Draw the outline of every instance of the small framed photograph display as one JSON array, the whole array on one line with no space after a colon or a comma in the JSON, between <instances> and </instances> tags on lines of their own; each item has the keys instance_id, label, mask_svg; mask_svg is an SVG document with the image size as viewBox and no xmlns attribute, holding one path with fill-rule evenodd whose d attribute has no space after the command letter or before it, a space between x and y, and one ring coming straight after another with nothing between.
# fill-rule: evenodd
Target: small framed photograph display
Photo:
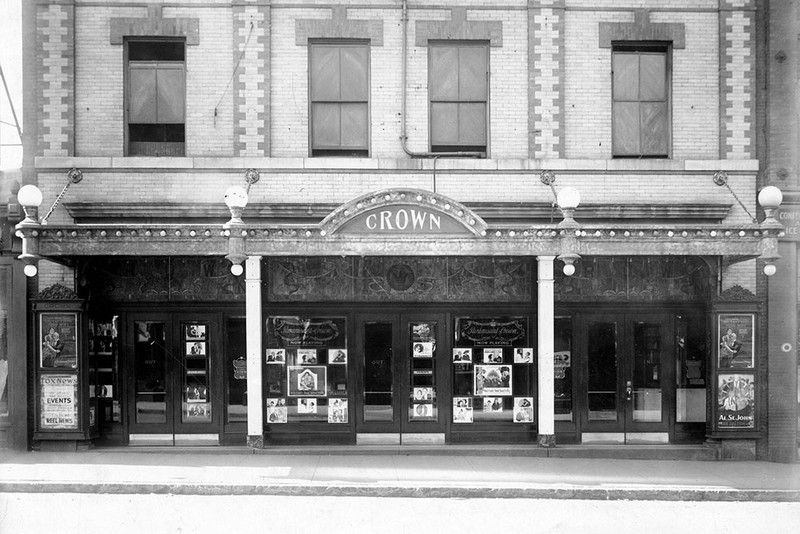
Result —
<instances>
[{"instance_id":1,"label":"small framed photograph display","mask_svg":"<svg viewBox=\"0 0 800 534\"><path fill-rule=\"evenodd\" d=\"M453 397L453 423L472 423L473 421L472 397Z\"/></svg>"},{"instance_id":2,"label":"small framed photograph display","mask_svg":"<svg viewBox=\"0 0 800 534\"><path fill-rule=\"evenodd\" d=\"M514 348L514 364L528 364L533 363L533 348Z\"/></svg>"},{"instance_id":3,"label":"small framed photograph display","mask_svg":"<svg viewBox=\"0 0 800 534\"><path fill-rule=\"evenodd\" d=\"M316 349L297 349L297 363L300 365L317 365L317 353Z\"/></svg>"},{"instance_id":4,"label":"small framed photograph display","mask_svg":"<svg viewBox=\"0 0 800 534\"><path fill-rule=\"evenodd\" d=\"M206 341L206 325L193 324L185 325L185 337L187 341Z\"/></svg>"},{"instance_id":5,"label":"small framed photograph display","mask_svg":"<svg viewBox=\"0 0 800 534\"><path fill-rule=\"evenodd\" d=\"M534 418L533 409L533 397L514 397L513 422L516 423L532 423Z\"/></svg>"},{"instance_id":6,"label":"small framed photograph display","mask_svg":"<svg viewBox=\"0 0 800 534\"><path fill-rule=\"evenodd\" d=\"M267 349L266 354L266 364L285 364L286 360L286 353L285 349Z\"/></svg>"},{"instance_id":7,"label":"small framed photograph display","mask_svg":"<svg viewBox=\"0 0 800 534\"><path fill-rule=\"evenodd\" d=\"M302 398L298 400L298 414L317 414L317 407L318 403L316 398Z\"/></svg>"},{"instance_id":8,"label":"small framed photograph display","mask_svg":"<svg viewBox=\"0 0 800 534\"><path fill-rule=\"evenodd\" d=\"M206 356L206 343L197 341L195 342L186 342L186 356Z\"/></svg>"},{"instance_id":9,"label":"small framed photograph display","mask_svg":"<svg viewBox=\"0 0 800 534\"><path fill-rule=\"evenodd\" d=\"M433 416L432 404L423 403L413 405L411 416L412 419L431 419Z\"/></svg>"},{"instance_id":10,"label":"small framed photograph display","mask_svg":"<svg viewBox=\"0 0 800 534\"><path fill-rule=\"evenodd\" d=\"M188 386L185 388L186 398L187 403L193 403L208 402L208 391L207 387L203 386Z\"/></svg>"},{"instance_id":11,"label":"small framed photograph display","mask_svg":"<svg viewBox=\"0 0 800 534\"><path fill-rule=\"evenodd\" d=\"M503 399L498 397L488 397L483 400L483 411L487 413L503 413Z\"/></svg>"},{"instance_id":12,"label":"small framed photograph display","mask_svg":"<svg viewBox=\"0 0 800 534\"><path fill-rule=\"evenodd\" d=\"M211 421L211 408L209 403L184 403L184 421L189 422L207 422Z\"/></svg>"},{"instance_id":13,"label":"small framed photograph display","mask_svg":"<svg viewBox=\"0 0 800 534\"><path fill-rule=\"evenodd\" d=\"M429 387L414 387L413 390L413 401L428 401L432 399L433 393L433 388Z\"/></svg>"},{"instance_id":14,"label":"small framed photograph display","mask_svg":"<svg viewBox=\"0 0 800 534\"><path fill-rule=\"evenodd\" d=\"M719 369L751 369L755 367L754 342L755 315L748 313L739 314L733 313L719 313L718 318L718 365Z\"/></svg>"},{"instance_id":15,"label":"small framed photograph display","mask_svg":"<svg viewBox=\"0 0 800 534\"><path fill-rule=\"evenodd\" d=\"M40 313L39 318L39 332L40 366L44 368L77 369L77 313L67 312L65 313Z\"/></svg>"},{"instance_id":16,"label":"small framed photograph display","mask_svg":"<svg viewBox=\"0 0 800 534\"><path fill-rule=\"evenodd\" d=\"M483 363L496 364L503 363L503 348L483 348Z\"/></svg>"},{"instance_id":17,"label":"small framed photograph display","mask_svg":"<svg viewBox=\"0 0 800 534\"><path fill-rule=\"evenodd\" d=\"M334 398L330 400L328 412L328 423L348 423L348 403L347 399Z\"/></svg>"},{"instance_id":18,"label":"small framed photograph display","mask_svg":"<svg viewBox=\"0 0 800 534\"><path fill-rule=\"evenodd\" d=\"M414 342L412 351L414 358L432 358L433 354L433 342Z\"/></svg>"},{"instance_id":19,"label":"small framed photograph display","mask_svg":"<svg viewBox=\"0 0 800 534\"><path fill-rule=\"evenodd\" d=\"M332 365L347 365L347 349L329 349L328 352L328 363Z\"/></svg>"},{"instance_id":20,"label":"small framed photograph display","mask_svg":"<svg viewBox=\"0 0 800 534\"><path fill-rule=\"evenodd\" d=\"M453 363L472 363L472 348L453 348Z\"/></svg>"},{"instance_id":21,"label":"small framed photograph display","mask_svg":"<svg viewBox=\"0 0 800 534\"><path fill-rule=\"evenodd\" d=\"M287 423L288 418L287 413L287 408L285 404L285 399L268 399L267 408L267 422L271 424L282 424ZM282 401L282 404L277 402L272 406L269 401Z\"/></svg>"}]
</instances>

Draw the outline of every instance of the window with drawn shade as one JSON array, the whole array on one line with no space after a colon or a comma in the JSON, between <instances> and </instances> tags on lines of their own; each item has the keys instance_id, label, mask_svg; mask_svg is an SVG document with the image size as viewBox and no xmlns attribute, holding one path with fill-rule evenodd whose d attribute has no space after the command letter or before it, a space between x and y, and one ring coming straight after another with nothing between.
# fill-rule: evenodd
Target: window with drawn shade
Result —
<instances>
[{"instance_id":1,"label":"window with drawn shade","mask_svg":"<svg viewBox=\"0 0 800 534\"><path fill-rule=\"evenodd\" d=\"M362 42L343 42L333 43L326 42L309 44L309 62L311 156L340 156L363 157L369 156L369 45Z\"/></svg>"},{"instance_id":2,"label":"window with drawn shade","mask_svg":"<svg viewBox=\"0 0 800 534\"><path fill-rule=\"evenodd\" d=\"M160 40L156 41L130 40L127 44L127 156L185 156L185 44L183 40Z\"/></svg>"},{"instance_id":3,"label":"window with drawn shade","mask_svg":"<svg viewBox=\"0 0 800 534\"><path fill-rule=\"evenodd\" d=\"M430 42L429 49L430 144L432 152L487 152L488 85L488 44L483 42L454 44L447 42Z\"/></svg>"},{"instance_id":4,"label":"window with drawn shade","mask_svg":"<svg viewBox=\"0 0 800 534\"><path fill-rule=\"evenodd\" d=\"M670 147L669 56L667 47L662 45L615 45L612 53L613 135L613 157L662 158L669 157Z\"/></svg>"}]
</instances>

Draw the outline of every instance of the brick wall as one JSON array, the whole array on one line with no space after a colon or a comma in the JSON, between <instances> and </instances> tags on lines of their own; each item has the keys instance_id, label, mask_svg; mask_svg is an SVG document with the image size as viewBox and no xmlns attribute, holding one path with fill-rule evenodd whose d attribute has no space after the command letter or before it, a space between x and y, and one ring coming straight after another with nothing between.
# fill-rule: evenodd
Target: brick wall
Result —
<instances>
[{"instance_id":1,"label":"brick wall","mask_svg":"<svg viewBox=\"0 0 800 534\"><path fill-rule=\"evenodd\" d=\"M75 123L74 58L75 53L74 34L74 6L66 4L37 5L36 14L36 39L37 103L41 111L38 117L38 153L45 156L74 156L74 127Z\"/></svg>"}]
</instances>

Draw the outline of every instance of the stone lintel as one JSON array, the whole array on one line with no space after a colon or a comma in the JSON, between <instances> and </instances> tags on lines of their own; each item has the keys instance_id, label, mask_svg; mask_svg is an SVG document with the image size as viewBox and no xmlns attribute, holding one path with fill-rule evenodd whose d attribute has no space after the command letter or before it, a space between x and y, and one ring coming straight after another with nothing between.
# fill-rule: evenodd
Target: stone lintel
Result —
<instances>
[{"instance_id":1,"label":"stone lintel","mask_svg":"<svg viewBox=\"0 0 800 534\"><path fill-rule=\"evenodd\" d=\"M310 39L368 39L371 46L383 47L383 20L348 20L346 14L347 6L334 6L332 10L332 19L299 19L295 21L295 45L300 46L307 46Z\"/></svg>"},{"instance_id":2,"label":"stone lintel","mask_svg":"<svg viewBox=\"0 0 800 534\"><path fill-rule=\"evenodd\" d=\"M452 8L450 21L419 20L415 24L415 46L420 47L428 47L428 41L435 40L459 40L472 41L477 40L488 41L491 47L502 47L503 41L503 26L501 21L467 21L466 16L467 8Z\"/></svg>"},{"instance_id":3,"label":"stone lintel","mask_svg":"<svg viewBox=\"0 0 800 534\"><path fill-rule=\"evenodd\" d=\"M685 49L685 25L681 23L651 23L649 11L642 9L636 9L634 15L636 20L632 23L617 23L599 22L599 48L611 48L614 41L635 41L639 42L656 41L662 41L671 42L674 49Z\"/></svg>"},{"instance_id":4,"label":"stone lintel","mask_svg":"<svg viewBox=\"0 0 800 534\"><path fill-rule=\"evenodd\" d=\"M115 45L122 45L125 37L184 37L187 45L199 45L199 18L163 18L163 5L157 4L147 5L148 14L147 18L110 18L110 44Z\"/></svg>"}]
</instances>

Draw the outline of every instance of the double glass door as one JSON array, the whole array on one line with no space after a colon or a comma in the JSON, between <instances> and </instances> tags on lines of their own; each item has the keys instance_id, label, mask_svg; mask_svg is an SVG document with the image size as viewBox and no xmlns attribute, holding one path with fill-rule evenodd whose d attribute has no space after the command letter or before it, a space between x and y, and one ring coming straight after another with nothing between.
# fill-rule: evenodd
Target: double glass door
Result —
<instances>
[{"instance_id":1,"label":"double glass door","mask_svg":"<svg viewBox=\"0 0 800 534\"><path fill-rule=\"evenodd\" d=\"M219 398L215 388L216 361L219 360L216 323L207 315L186 316L174 314L142 314L130 316L127 323L126 364L128 380L128 414L130 442L136 445L137 439L145 436L153 443L169 444L179 435L218 433L221 405L214 400Z\"/></svg>"},{"instance_id":2,"label":"double glass door","mask_svg":"<svg viewBox=\"0 0 800 534\"><path fill-rule=\"evenodd\" d=\"M583 433L608 433L611 441L666 441L668 437L667 384L673 347L669 334L669 314L599 314L586 316L580 339L585 378L583 390L585 407L582 417Z\"/></svg>"},{"instance_id":3,"label":"double glass door","mask_svg":"<svg viewBox=\"0 0 800 534\"><path fill-rule=\"evenodd\" d=\"M370 314L356 316L357 369L359 384L359 397L356 401L356 430L366 443L371 435L382 435L389 443L408 443L417 440L431 442L444 441L445 423L450 415L449 398L446 394L447 358L445 344L445 323L443 315L397 314Z\"/></svg>"}]
</instances>

